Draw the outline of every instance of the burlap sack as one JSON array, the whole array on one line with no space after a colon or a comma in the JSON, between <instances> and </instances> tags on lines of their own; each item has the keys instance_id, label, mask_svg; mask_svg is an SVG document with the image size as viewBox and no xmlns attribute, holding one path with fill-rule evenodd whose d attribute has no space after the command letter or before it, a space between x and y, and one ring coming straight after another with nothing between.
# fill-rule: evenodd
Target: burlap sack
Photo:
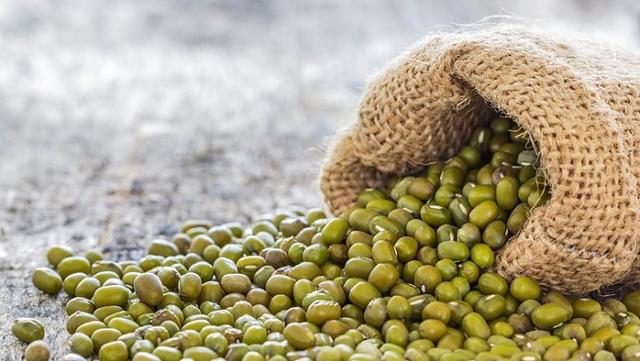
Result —
<instances>
[{"instance_id":1,"label":"burlap sack","mask_svg":"<svg viewBox=\"0 0 640 361\"><path fill-rule=\"evenodd\" d=\"M359 190L382 185L389 175L403 174L414 171L429 162L453 156L467 140L473 128L490 120L496 110L516 120L534 140L551 188L551 200L533 211L524 229L505 246L498 258L496 268L503 276L528 275L545 285L573 294L580 294L613 284L628 276L638 253L638 194L636 182L640 174L640 63L638 55L588 40L563 38L519 25L496 25L428 37L414 48L398 57L370 82L360 105L357 122L345 132L338 135L326 159L321 176L321 189L331 210L336 213L354 204Z\"/></svg>"}]
</instances>

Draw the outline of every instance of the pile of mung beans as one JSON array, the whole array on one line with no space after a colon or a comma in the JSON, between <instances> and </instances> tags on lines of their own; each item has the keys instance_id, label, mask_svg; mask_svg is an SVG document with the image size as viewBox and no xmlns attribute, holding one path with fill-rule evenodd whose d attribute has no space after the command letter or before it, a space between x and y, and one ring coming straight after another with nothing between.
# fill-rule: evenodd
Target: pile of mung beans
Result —
<instances>
[{"instance_id":1,"label":"pile of mung beans","mask_svg":"<svg viewBox=\"0 0 640 361\"><path fill-rule=\"evenodd\" d=\"M425 361L494 360L574 360L578 361L640 360L640 292L630 292L621 299L570 298L551 290L544 293L535 281L522 275L509 282L492 270L496 251L521 229L531 208L543 203L549 195L544 178L537 170L538 158L524 134L508 119L498 117L487 127L476 128L467 145L453 159L429 165L419 173L391 181L387 190L367 190L359 195L359 205L332 219L319 209L289 208L264 217L247 227L235 223L216 225L206 220L189 220L171 240L154 240L141 260L107 261L95 250L80 256L63 246L52 247L47 253L48 267L37 268L32 275L34 286L50 295L63 291L69 296L66 306L70 353L62 361L97 359L101 361L201 361L223 359L235 361L290 360L344 361L395 360ZM17 319L11 329L17 338L30 343L25 352L27 361L49 360L43 324L35 319Z\"/></svg>"}]
</instances>

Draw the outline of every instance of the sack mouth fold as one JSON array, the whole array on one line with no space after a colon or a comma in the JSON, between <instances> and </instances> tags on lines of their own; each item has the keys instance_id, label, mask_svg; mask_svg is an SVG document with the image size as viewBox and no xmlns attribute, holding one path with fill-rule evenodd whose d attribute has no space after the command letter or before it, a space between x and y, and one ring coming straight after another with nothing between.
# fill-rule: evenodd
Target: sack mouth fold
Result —
<instances>
[{"instance_id":1,"label":"sack mouth fold","mask_svg":"<svg viewBox=\"0 0 640 361\"><path fill-rule=\"evenodd\" d=\"M413 172L430 162L448 159L461 149L475 127L488 123L497 112L515 120L531 138L539 154L541 164L552 194L548 202L532 211L525 227L501 250L496 269L505 276L529 275L545 285L573 294L583 294L620 281L630 271L638 253L639 245L635 229L638 224L638 197L633 142L635 121L615 107L620 100L611 101L607 81L616 82L617 73L592 74L593 69L603 72L603 65L590 67L590 62L600 64L602 59L593 59L594 49L584 51L568 42L554 40L546 34L517 26L500 25L494 28L433 36L397 58L369 83L359 109L357 123L338 139L326 161L321 178L321 187L331 211L339 212L356 203L358 193L366 188L380 186L390 177Z\"/></svg>"}]
</instances>

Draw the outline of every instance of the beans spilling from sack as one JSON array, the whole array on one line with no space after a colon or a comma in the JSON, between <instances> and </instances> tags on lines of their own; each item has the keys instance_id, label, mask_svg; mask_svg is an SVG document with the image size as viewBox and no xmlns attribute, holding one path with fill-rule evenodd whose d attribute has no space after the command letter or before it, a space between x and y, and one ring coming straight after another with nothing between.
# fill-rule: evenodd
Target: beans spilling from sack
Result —
<instances>
[{"instance_id":1,"label":"beans spilling from sack","mask_svg":"<svg viewBox=\"0 0 640 361\"><path fill-rule=\"evenodd\" d=\"M453 361L462 360L579 360L583 361L640 360L640 292L630 292L620 299L569 298L551 290L544 293L537 281L521 275L510 282L492 270L496 252L525 224L529 211L549 198L544 178L537 170L539 160L524 134L509 119L497 118L486 128L477 128L459 154L448 161L429 165L423 172L391 181L387 190L368 190L359 195L359 206L331 219L321 209L286 209L265 217L246 228L236 224L214 225L205 220L189 220L172 240L153 240L146 256L137 261L106 261L98 251L79 256L61 245L47 251L48 266L33 271L34 286L50 295L64 291L69 297L66 307L70 353L60 360L142 361L207 360L223 359L239 361L284 360L352 361L369 360ZM11 328L16 337L31 344L26 350L26 360L48 360L44 326L35 319L17 319Z\"/></svg>"}]
</instances>

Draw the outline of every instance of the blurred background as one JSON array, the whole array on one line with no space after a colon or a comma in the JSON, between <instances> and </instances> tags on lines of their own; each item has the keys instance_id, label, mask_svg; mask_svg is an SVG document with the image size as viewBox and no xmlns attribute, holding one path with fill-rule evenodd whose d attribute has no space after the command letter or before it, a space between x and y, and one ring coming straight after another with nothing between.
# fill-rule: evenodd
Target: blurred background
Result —
<instances>
[{"instance_id":1,"label":"blurred background","mask_svg":"<svg viewBox=\"0 0 640 361\"><path fill-rule=\"evenodd\" d=\"M44 319L56 357L65 351L63 299L41 296L29 283L29 269L43 264L46 246L61 242L81 251L96 248L117 259L137 256L151 238L171 235L182 220L195 217L212 219L217 222L246 221L274 208L291 204L322 206L316 180L326 145L336 130L354 120L356 107L367 77L408 46L429 33L456 29L456 25L478 21L493 14L517 16L544 27L583 32L627 46L637 46L640 33L640 4L634 0L408 1L108 1L92 0L74 1L0 0L0 246L0 360L19 360L23 348L8 332L10 320L22 315Z\"/></svg>"}]
</instances>

